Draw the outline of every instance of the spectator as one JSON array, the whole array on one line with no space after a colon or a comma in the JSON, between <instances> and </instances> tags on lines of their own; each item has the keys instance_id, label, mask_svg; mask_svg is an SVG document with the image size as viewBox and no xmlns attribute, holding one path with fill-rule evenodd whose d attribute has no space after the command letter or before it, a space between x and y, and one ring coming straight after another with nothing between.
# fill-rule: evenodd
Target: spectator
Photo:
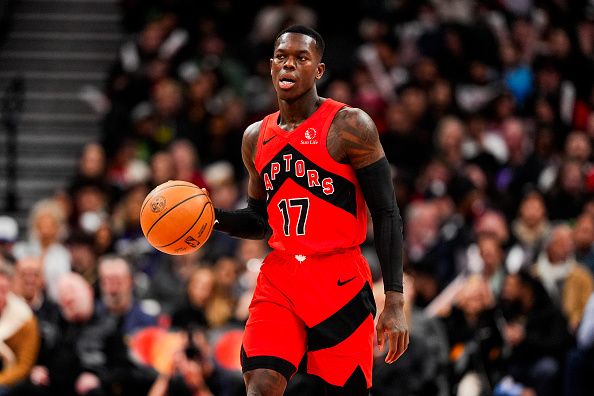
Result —
<instances>
[{"instance_id":1,"label":"spectator","mask_svg":"<svg viewBox=\"0 0 594 396\"><path fill-rule=\"evenodd\" d=\"M567 357L567 362L565 371L564 392L564 396L586 396L594 383L594 378L592 375L594 372L594 360L592 356L594 344L594 294L592 294L588 300L582 321L578 329L576 340L577 342L575 347L571 349Z\"/></svg>"},{"instance_id":2,"label":"spectator","mask_svg":"<svg viewBox=\"0 0 594 396\"><path fill-rule=\"evenodd\" d=\"M535 262L538 254L541 250L545 239L550 232L551 226L548 220L545 203L542 195L537 191L531 191L524 196L520 204L517 218L512 221L511 227L512 235L516 241L516 245L520 250L521 254L518 267L529 265ZM514 271L520 268L513 268Z\"/></svg>"},{"instance_id":3,"label":"spectator","mask_svg":"<svg viewBox=\"0 0 594 396\"><path fill-rule=\"evenodd\" d=\"M503 339L498 326L499 315L495 308L495 301L488 283L483 277L477 275L469 277L457 297L455 305L448 316L444 318L450 346L450 378L455 390L454 394L461 395L479 395L490 391L501 376L502 362Z\"/></svg>"},{"instance_id":4,"label":"spectator","mask_svg":"<svg viewBox=\"0 0 594 396\"><path fill-rule=\"evenodd\" d=\"M183 342L177 347L170 351L172 356L171 361L171 366L166 373L162 373L156 380L147 394L149 396L166 396L172 394L184 396L213 396L209 385L213 383L217 385L218 374L211 362L210 348L203 332L199 330L192 332L188 332Z\"/></svg>"},{"instance_id":5,"label":"spectator","mask_svg":"<svg viewBox=\"0 0 594 396\"><path fill-rule=\"evenodd\" d=\"M29 223L29 241L18 242L14 248L15 257L18 259L26 257L42 257L44 264L44 277L48 295L53 301L57 301L57 280L64 274L70 272L71 266L69 252L63 244L63 241L66 236L66 222L65 215L62 209L54 200L49 199L45 199L36 203L31 213Z\"/></svg>"},{"instance_id":6,"label":"spectator","mask_svg":"<svg viewBox=\"0 0 594 396\"><path fill-rule=\"evenodd\" d=\"M114 255L108 255L100 259L98 268L101 298L96 307L97 315L117 319L118 334L128 340L143 329L157 325L157 318L143 310L139 302L135 300L133 288L132 269L129 263L122 257ZM139 364L124 364L120 367L114 367L111 380L122 388L122 394L139 396L146 395L156 378L156 373L147 366Z\"/></svg>"},{"instance_id":7,"label":"spectator","mask_svg":"<svg viewBox=\"0 0 594 396\"><path fill-rule=\"evenodd\" d=\"M38 331L38 322L30 308L25 302L10 291L10 285L12 281L13 273L12 269L0 263L0 357L2 365L0 371L0 395L9 394L14 385L26 379L31 371L37 357L40 341Z\"/></svg>"},{"instance_id":8,"label":"spectator","mask_svg":"<svg viewBox=\"0 0 594 396\"><path fill-rule=\"evenodd\" d=\"M213 268L217 282L217 293L232 299L236 298L238 290L236 288L240 266L239 262L235 257L229 256L221 256L216 261Z\"/></svg>"},{"instance_id":9,"label":"spectator","mask_svg":"<svg viewBox=\"0 0 594 396\"><path fill-rule=\"evenodd\" d=\"M107 180L109 184L114 186L119 191L125 191L136 184L146 182L150 176L150 170L147 164L138 157L137 151L137 147L134 141L127 139L114 151L113 158L110 160L107 172Z\"/></svg>"},{"instance_id":10,"label":"spectator","mask_svg":"<svg viewBox=\"0 0 594 396\"><path fill-rule=\"evenodd\" d=\"M452 84L446 80L437 77L434 81L428 81L427 84L430 91L428 96L429 104L429 109L430 115L433 119L432 123L436 124L437 120L450 114L455 114L458 112L456 106L453 95L454 91ZM432 69L436 67L434 62L430 61L429 65Z\"/></svg>"},{"instance_id":11,"label":"spectator","mask_svg":"<svg viewBox=\"0 0 594 396\"><path fill-rule=\"evenodd\" d=\"M501 245L505 247L509 246L511 239L508 225L505 218L502 213L495 210L487 210L478 218L474 226L473 232L477 236L484 234L491 234L498 240Z\"/></svg>"},{"instance_id":12,"label":"spectator","mask_svg":"<svg viewBox=\"0 0 594 396\"><path fill-rule=\"evenodd\" d=\"M442 119L438 125L436 132L436 155L440 157L447 165L451 170L461 169L465 162L462 151L462 145L465 132L464 127L461 121L453 117L447 117Z\"/></svg>"},{"instance_id":13,"label":"spectator","mask_svg":"<svg viewBox=\"0 0 594 396\"><path fill-rule=\"evenodd\" d=\"M137 184L127 190L121 200L115 208L112 217L113 230L116 241L114 245L116 253L140 260L144 254L155 251L150 246L144 237L140 224L140 213L144 199L149 192L148 187L144 184Z\"/></svg>"},{"instance_id":14,"label":"spectator","mask_svg":"<svg viewBox=\"0 0 594 396\"><path fill-rule=\"evenodd\" d=\"M386 151L386 155L391 164L395 165L401 171L417 174L428 159L429 153L424 148L423 136L420 136L414 129L411 117L406 111L402 103L397 100L387 105L385 117L386 131L379 137ZM351 99L348 103L352 103Z\"/></svg>"},{"instance_id":15,"label":"spectator","mask_svg":"<svg viewBox=\"0 0 594 396\"><path fill-rule=\"evenodd\" d=\"M540 396L555 395L560 393L561 360L570 340L567 330L567 322L558 308L551 301L547 293L539 281L526 271L522 270L515 274L510 274L506 277L500 300L500 304L505 319L502 334L509 351L506 361L506 373L512 378L524 386L533 390Z\"/></svg>"},{"instance_id":16,"label":"spectator","mask_svg":"<svg viewBox=\"0 0 594 396\"><path fill-rule=\"evenodd\" d=\"M222 328L230 323L234 314L236 306L236 299L233 295L231 290L224 284L224 279L216 277L216 280L213 294L206 311L207 321L212 328ZM218 271L214 274L220 274L220 268L217 268Z\"/></svg>"},{"instance_id":17,"label":"spectator","mask_svg":"<svg viewBox=\"0 0 594 396\"><path fill-rule=\"evenodd\" d=\"M176 170L173 157L171 153L166 151L159 151L154 154L151 158L151 174L150 187L154 188L161 184L166 182L169 180L174 180L176 175Z\"/></svg>"},{"instance_id":18,"label":"spectator","mask_svg":"<svg viewBox=\"0 0 594 396\"><path fill-rule=\"evenodd\" d=\"M493 132L487 130L486 119L484 115L480 114L471 114L466 119L464 127L466 131L462 148L463 154L466 160L470 163L478 165L482 170L483 168L489 181L494 184L495 177L500 166L507 158L507 149L501 136ZM489 194L496 193L490 189ZM448 116L444 115L444 118Z\"/></svg>"},{"instance_id":19,"label":"spectator","mask_svg":"<svg viewBox=\"0 0 594 396\"><path fill-rule=\"evenodd\" d=\"M424 305L436 296L435 295L445 280L440 274L440 270L444 270L443 266L437 265L438 259L443 259L440 255L439 225L438 208L432 201L415 203L410 205L405 216L405 231L406 229L405 248L409 258L409 262L412 272L425 274L428 276L416 279L417 289L417 304L423 305L420 300L425 301ZM424 294L427 292L432 292L429 294Z\"/></svg>"},{"instance_id":20,"label":"spectator","mask_svg":"<svg viewBox=\"0 0 594 396\"><path fill-rule=\"evenodd\" d=\"M120 334L117 331L115 319L108 317L100 317L94 309L93 290L79 274L71 273L61 277L58 282L58 293L61 316L59 322L55 324L60 336L51 350L46 365L38 365L33 368L28 382L20 387L17 394L22 395L45 395L58 394L66 396L93 395L103 395L108 394L110 374L124 363L127 351Z\"/></svg>"},{"instance_id":21,"label":"spectator","mask_svg":"<svg viewBox=\"0 0 594 396\"><path fill-rule=\"evenodd\" d=\"M180 307L182 307L187 295L186 288L187 283L199 264L200 256L203 252L199 252L192 254L181 256L174 256L164 257L162 262L158 266L152 278L147 298L154 299L160 304L162 313L170 316Z\"/></svg>"},{"instance_id":22,"label":"spectator","mask_svg":"<svg viewBox=\"0 0 594 396\"><path fill-rule=\"evenodd\" d=\"M95 251L94 240L92 235L80 231L78 232L73 232L67 239L65 244L70 253L72 271L81 275L93 288L95 295L98 295L99 291L97 267L97 255Z\"/></svg>"},{"instance_id":23,"label":"spectator","mask_svg":"<svg viewBox=\"0 0 594 396\"><path fill-rule=\"evenodd\" d=\"M587 267L593 275L594 273L594 218L586 213L582 213L577 219L573 231L573 237L575 248L575 257L577 262Z\"/></svg>"},{"instance_id":24,"label":"spectator","mask_svg":"<svg viewBox=\"0 0 594 396\"><path fill-rule=\"evenodd\" d=\"M238 174L243 171L243 164L238 157L230 154L234 147L240 150L241 143L242 131L232 124L231 121L233 112L226 109L222 109L219 114L214 114L210 117L204 137L203 135L204 140L199 147L202 157L206 165L210 165L220 163L231 163L234 173ZM241 111L241 109L230 109L236 111Z\"/></svg>"},{"instance_id":25,"label":"spectator","mask_svg":"<svg viewBox=\"0 0 594 396\"><path fill-rule=\"evenodd\" d=\"M45 306L51 311L54 304L48 300L45 294L45 284L43 276L43 262L40 258L34 257L25 257L17 262L15 268L15 275L13 287L13 292L25 300L32 310L37 314L45 311Z\"/></svg>"},{"instance_id":26,"label":"spectator","mask_svg":"<svg viewBox=\"0 0 594 396\"><path fill-rule=\"evenodd\" d=\"M105 177L106 167L106 155L102 146L95 142L90 142L84 146L81 156L80 156L75 180L80 179L98 179L100 180ZM76 185L75 181L73 185Z\"/></svg>"},{"instance_id":27,"label":"spectator","mask_svg":"<svg viewBox=\"0 0 594 396\"><path fill-rule=\"evenodd\" d=\"M211 114L209 110L212 106L212 102L217 92L219 85L219 79L217 73L213 70L203 70L187 83L189 84L187 95L187 106L186 115L192 129L196 131L196 135L189 140L197 147L201 147L206 133L207 124Z\"/></svg>"},{"instance_id":28,"label":"spectator","mask_svg":"<svg viewBox=\"0 0 594 396\"><path fill-rule=\"evenodd\" d=\"M197 152L191 142L187 140L177 140L173 142L169 148L174 165L175 171L175 176L171 179L178 180L182 180L190 182L200 187L205 187L206 185L201 172L199 168Z\"/></svg>"},{"instance_id":29,"label":"spectator","mask_svg":"<svg viewBox=\"0 0 594 396\"><path fill-rule=\"evenodd\" d=\"M230 210L236 208L240 203L240 195L234 171L232 165L226 161L218 161L207 166L204 170L204 175L205 181L209 187L209 194L214 206ZM239 243L237 238L233 238L223 233L216 232L211 235L207 251L206 252L206 258L210 261L215 261L220 256L230 252L235 252Z\"/></svg>"},{"instance_id":30,"label":"spectator","mask_svg":"<svg viewBox=\"0 0 594 396\"><path fill-rule=\"evenodd\" d=\"M256 285L257 278L259 275L262 262L262 258L252 258L246 262L246 269L239 277L239 284L241 291L237 299L237 303L234 317L237 322L245 324L249 315L249 309Z\"/></svg>"},{"instance_id":31,"label":"spectator","mask_svg":"<svg viewBox=\"0 0 594 396\"><path fill-rule=\"evenodd\" d=\"M529 97L533 89L533 81L534 77L530 69L530 65L522 60L516 47L511 42L502 42L499 48L503 71L503 76L506 87L511 93L518 105L522 106Z\"/></svg>"},{"instance_id":32,"label":"spectator","mask_svg":"<svg viewBox=\"0 0 594 396\"><path fill-rule=\"evenodd\" d=\"M72 192L72 209L70 215L70 225L74 231L85 232L91 234L97 230L102 222L108 217L109 193L108 185L99 180L95 180L89 179L80 181Z\"/></svg>"},{"instance_id":33,"label":"spectator","mask_svg":"<svg viewBox=\"0 0 594 396\"><path fill-rule=\"evenodd\" d=\"M159 65L158 56L159 49L165 39L165 31L159 21L152 21L144 26L139 34L123 44L120 48L119 57L112 67L108 81L106 95L111 103L111 110L105 121L106 141L109 145L107 151L112 151L115 143L122 142L116 134L125 129L125 119L120 112L122 108L129 108L136 103L145 98L148 92L151 77L150 72Z\"/></svg>"},{"instance_id":34,"label":"spectator","mask_svg":"<svg viewBox=\"0 0 594 396\"><path fill-rule=\"evenodd\" d=\"M565 160L561 165L555 183L552 188L548 193L547 205L551 220L569 219L573 220L580 214L586 200L585 181L584 171L578 162L574 160Z\"/></svg>"},{"instance_id":35,"label":"spectator","mask_svg":"<svg viewBox=\"0 0 594 396\"><path fill-rule=\"evenodd\" d=\"M592 275L588 269L575 261L574 252L573 236L571 228L566 225L559 225L553 228L550 238L544 245L544 250L538 259L534 267L534 273L541 281L551 299L562 311L565 315L572 331L576 330L581 320L588 298L594 290L594 281Z\"/></svg>"},{"instance_id":36,"label":"spectator","mask_svg":"<svg viewBox=\"0 0 594 396\"><path fill-rule=\"evenodd\" d=\"M60 314L58 305L46 297L45 287L43 273L43 263L41 259L37 258L25 258L20 260L16 263L14 285L14 292L25 300L37 318L41 340L40 350L34 365L47 365L52 349L57 342L60 335L57 330L56 325L59 320Z\"/></svg>"},{"instance_id":37,"label":"spectator","mask_svg":"<svg viewBox=\"0 0 594 396\"><path fill-rule=\"evenodd\" d=\"M179 309L174 312L172 316L172 327L180 329L189 329L201 327L208 327L209 325L206 314L207 305L212 298L215 282L214 272L209 268L204 267L196 269L190 277L188 282L187 289L186 303Z\"/></svg>"},{"instance_id":38,"label":"spectator","mask_svg":"<svg viewBox=\"0 0 594 396\"><path fill-rule=\"evenodd\" d=\"M577 161L586 172L590 166L590 162L589 162L592 152L591 143L587 135L580 131L574 131L567 136L565 143L565 148L564 153L566 159Z\"/></svg>"},{"instance_id":39,"label":"spectator","mask_svg":"<svg viewBox=\"0 0 594 396\"><path fill-rule=\"evenodd\" d=\"M105 196L104 199L107 200L110 196L116 192L109 190L106 174L107 170L107 160L104 148L98 143L92 142L85 145L79 158L78 166L75 175L70 181L68 188L68 193L73 199L75 205L80 190L87 186L97 186ZM76 219L71 219L71 225L79 227L78 218L86 208L75 207L73 211L72 217L76 217ZM103 206L97 209L106 210L107 201Z\"/></svg>"},{"instance_id":40,"label":"spectator","mask_svg":"<svg viewBox=\"0 0 594 396\"><path fill-rule=\"evenodd\" d=\"M124 336L128 336L143 328L157 325L157 318L144 311L138 301L135 300L133 286L133 271L130 265L123 257L117 256L104 256L99 260L98 271L101 301L98 308L99 312L103 312L118 318L120 330Z\"/></svg>"},{"instance_id":41,"label":"spectator","mask_svg":"<svg viewBox=\"0 0 594 396\"><path fill-rule=\"evenodd\" d=\"M517 118L508 118L502 122L501 129L501 133L506 144L508 154L506 162L496 176L496 184L499 191L502 202L501 206L506 214L514 213L519 204L524 191L525 186L535 185L542 170L542 165L536 161L534 157L530 155L532 149L529 144L528 133L525 123L521 120Z\"/></svg>"},{"instance_id":42,"label":"spectator","mask_svg":"<svg viewBox=\"0 0 594 396\"><path fill-rule=\"evenodd\" d=\"M170 142L176 138L183 138L181 137L191 138L188 124L183 114L184 100L182 93L182 87L176 80L170 79L163 79L156 83L152 90L151 99L159 125L156 135L153 137L163 150Z\"/></svg>"},{"instance_id":43,"label":"spectator","mask_svg":"<svg viewBox=\"0 0 594 396\"><path fill-rule=\"evenodd\" d=\"M498 238L490 234L483 234L478 237L477 243L483 266L480 272L484 279L486 280L492 294L496 298L500 295L506 273L504 261L504 252L501 246Z\"/></svg>"},{"instance_id":44,"label":"spectator","mask_svg":"<svg viewBox=\"0 0 594 396\"><path fill-rule=\"evenodd\" d=\"M449 394L446 373L446 368L448 352L448 344L447 335L442 322L437 318L429 317L414 304L416 290L414 278L405 273L404 278L404 292L406 308L407 321L411 326L411 336L412 342L399 365L386 365L384 361L387 351L377 351L374 360L373 376L374 386L372 395L376 396L391 395L434 395L445 396ZM383 287L382 282L375 282L373 289L377 308L381 310L384 302Z\"/></svg>"},{"instance_id":45,"label":"spectator","mask_svg":"<svg viewBox=\"0 0 594 396\"><path fill-rule=\"evenodd\" d=\"M381 25L379 21L375 23L381 26L377 28L376 38L368 38L368 41L359 48L357 54L360 61L367 69L376 87L386 102L393 101L396 97L396 90L408 80L408 73L399 63L397 48L397 44L390 40L390 36L385 32L389 29L385 24Z\"/></svg>"}]
</instances>

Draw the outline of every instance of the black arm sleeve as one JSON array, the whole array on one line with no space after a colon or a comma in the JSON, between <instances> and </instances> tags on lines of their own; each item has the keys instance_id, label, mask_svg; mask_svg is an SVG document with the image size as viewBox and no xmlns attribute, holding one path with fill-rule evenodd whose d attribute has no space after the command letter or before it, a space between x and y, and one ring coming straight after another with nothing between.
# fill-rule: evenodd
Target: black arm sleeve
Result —
<instances>
[{"instance_id":1,"label":"black arm sleeve","mask_svg":"<svg viewBox=\"0 0 594 396\"><path fill-rule=\"evenodd\" d=\"M227 233L232 236L247 239L267 239L270 235L270 229L268 223L268 218L266 208L266 201L254 199L250 197L247 201L249 205L245 208L232 211L226 211L221 209L215 208L215 217L217 221L214 229Z\"/></svg>"},{"instance_id":2,"label":"black arm sleeve","mask_svg":"<svg viewBox=\"0 0 594 396\"><path fill-rule=\"evenodd\" d=\"M403 246L402 221L396 201L389 162L384 157L376 162L363 168L356 170L356 175L372 217L374 236L374 241L381 268L385 291L392 291L403 292Z\"/></svg>"}]
</instances>

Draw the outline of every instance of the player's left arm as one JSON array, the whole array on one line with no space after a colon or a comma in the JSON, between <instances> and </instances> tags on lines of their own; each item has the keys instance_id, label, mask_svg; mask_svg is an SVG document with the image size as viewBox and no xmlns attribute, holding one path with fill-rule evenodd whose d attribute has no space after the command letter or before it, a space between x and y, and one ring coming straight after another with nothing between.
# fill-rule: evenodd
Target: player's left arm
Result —
<instances>
[{"instance_id":1,"label":"player's left arm","mask_svg":"<svg viewBox=\"0 0 594 396\"><path fill-rule=\"evenodd\" d=\"M371 117L362 110L354 108L344 108L337 113L329 133L328 146L329 151L354 168L363 194L372 217L374 236L374 242L381 268L386 296L384 309L380 316L376 327L379 347L383 348L385 334L389 342L389 351L385 359L386 363L392 363L403 354L409 344L409 333L404 313L402 252L403 248L402 221L395 196L390 167L379 139L378 131Z\"/></svg>"}]
</instances>

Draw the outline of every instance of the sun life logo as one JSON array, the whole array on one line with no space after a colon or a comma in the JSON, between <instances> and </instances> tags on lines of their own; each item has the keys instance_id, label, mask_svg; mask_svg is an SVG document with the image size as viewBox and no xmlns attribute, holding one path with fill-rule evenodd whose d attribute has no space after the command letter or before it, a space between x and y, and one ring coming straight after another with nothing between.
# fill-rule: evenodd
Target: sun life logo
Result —
<instances>
[{"instance_id":1,"label":"sun life logo","mask_svg":"<svg viewBox=\"0 0 594 396\"><path fill-rule=\"evenodd\" d=\"M318 144L318 140L316 139L315 139L317 135L317 131L313 128L309 128L305 131L304 135L307 140L301 140L300 143L303 144Z\"/></svg>"}]
</instances>

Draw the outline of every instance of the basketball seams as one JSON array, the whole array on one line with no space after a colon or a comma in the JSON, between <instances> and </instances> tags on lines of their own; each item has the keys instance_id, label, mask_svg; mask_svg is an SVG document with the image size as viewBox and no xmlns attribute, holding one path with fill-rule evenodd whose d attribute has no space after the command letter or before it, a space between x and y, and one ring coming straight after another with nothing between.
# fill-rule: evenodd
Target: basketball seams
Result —
<instances>
[{"instance_id":1,"label":"basketball seams","mask_svg":"<svg viewBox=\"0 0 594 396\"><path fill-rule=\"evenodd\" d=\"M181 236L172 242L165 245L158 246L158 247L156 245L156 248L163 248L170 246L178 242L179 241L189 233L195 226L199 221L203 214L207 206L212 206L212 202L208 202L203 205L202 211L195 221L186 231L181 234ZM205 238L206 241L209 238ZM209 235L210 237L210 232Z\"/></svg>"},{"instance_id":2,"label":"basketball seams","mask_svg":"<svg viewBox=\"0 0 594 396\"><path fill-rule=\"evenodd\" d=\"M154 222L146 233L146 237L148 238L150 234L150 233L157 223L162 219L169 213L180 205L188 201L197 197L207 195L203 193L199 194L196 194L189 197L179 202L175 205L173 206L165 212Z\"/></svg>"},{"instance_id":3,"label":"basketball seams","mask_svg":"<svg viewBox=\"0 0 594 396\"><path fill-rule=\"evenodd\" d=\"M200 188L194 185L184 184L176 184L172 185L164 186L163 188L159 188L159 186L158 186L149 193L143 204L140 213L141 218L142 214L146 206L151 200L153 198L152 195L158 192L160 192L173 187L186 187L201 190Z\"/></svg>"}]
</instances>

